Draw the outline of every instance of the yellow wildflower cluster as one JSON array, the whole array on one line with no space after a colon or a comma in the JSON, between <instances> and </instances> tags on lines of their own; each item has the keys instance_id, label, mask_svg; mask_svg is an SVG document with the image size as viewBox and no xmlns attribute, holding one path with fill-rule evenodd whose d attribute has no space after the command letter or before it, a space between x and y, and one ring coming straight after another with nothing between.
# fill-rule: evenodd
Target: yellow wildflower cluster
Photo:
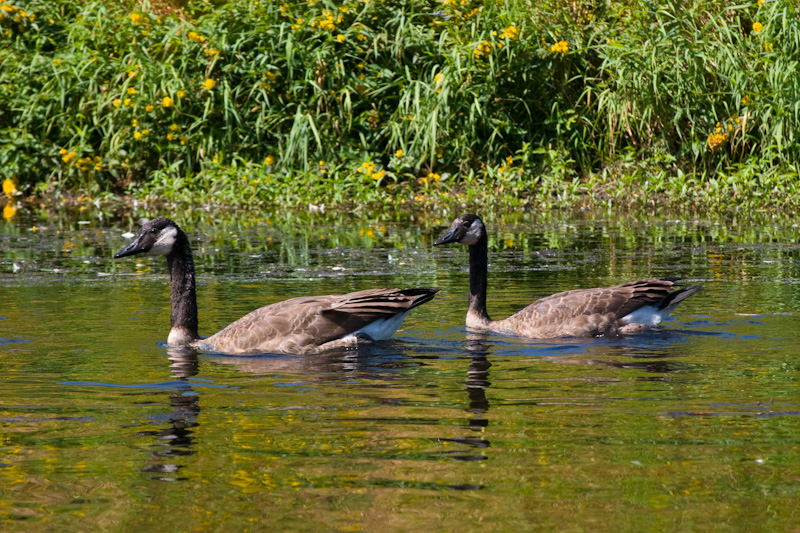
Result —
<instances>
[{"instance_id":1,"label":"yellow wildflower cluster","mask_svg":"<svg viewBox=\"0 0 800 533\"><path fill-rule=\"evenodd\" d=\"M67 164L70 164L77 156L76 152L68 152L68 150L61 148L60 153L62 157L62 161Z\"/></svg>"},{"instance_id":2,"label":"yellow wildflower cluster","mask_svg":"<svg viewBox=\"0 0 800 533\"><path fill-rule=\"evenodd\" d=\"M711 151L716 151L726 144L737 127L742 124L742 117L738 117L732 120L728 120L723 123L718 122L716 123L714 132L710 133L707 140L707 145Z\"/></svg>"},{"instance_id":3,"label":"yellow wildflower cluster","mask_svg":"<svg viewBox=\"0 0 800 533\"><path fill-rule=\"evenodd\" d=\"M754 24L753 22L752 28L755 33L761 33L763 30L763 24L759 22L755 22Z\"/></svg>"},{"instance_id":4,"label":"yellow wildflower cluster","mask_svg":"<svg viewBox=\"0 0 800 533\"><path fill-rule=\"evenodd\" d=\"M98 156L93 157L89 156L78 158L77 153L73 151L71 152L63 148L60 151L62 161L68 165L72 165L74 160L74 167L83 172L88 172L94 170L99 171L103 170L102 158Z\"/></svg>"},{"instance_id":5,"label":"yellow wildflower cluster","mask_svg":"<svg viewBox=\"0 0 800 533\"><path fill-rule=\"evenodd\" d=\"M318 26L321 30L332 31L336 29L336 24L340 24L343 19L343 15L339 14L334 20L334 12L325 10L320 18L314 21L312 21L311 26L314 27Z\"/></svg>"},{"instance_id":6,"label":"yellow wildflower cluster","mask_svg":"<svg viewBox=\"0 0 800 533\"><path fill-rule=\"evenodd\" d=\"M269 155L265 158L264 163L267 166L273 165L275 162L275 158L271 155Z\"/></svg>"},{"instance_id":7,"label":"yellow wildflower cluster","mask_svg":"<svg viewBox=\"0 0 800 533\"><path fill-rule=\"evenodd\" d=\"M3 218L8 221L9 220L16 214L16 209L10 204L12 203L7 203L3 210Z\"/></svg>"},{"instance_id":8,"label":"yellow wildflower cluster","mask_svg":"<svg viewBox=\"0 0 800 533\"><path fill-rule=\"evenodd\" d=\"M12 29L15 29L21 32L25 30L25 25L29 22L35 21L36 17L34 13L29 14L25 11L8 3L2 2L4 3L0 3L0 24L8 24Z\"/></svg>"},{"instance_id":9,"label":"yellow wildflower cluster","mask_svg":"<svg viewBox=\"0 0 800 533\"><path fill-rule=\"evenodd\" d=\"M567 54L569 51L569 45L567 41L562 40L556 43L551 47L550 51L558 53L562 53Z\"/></svg>"},{"instance_id":10,"label":"yellow wildflower cluster","mask_svg":"<svg viewBox=\"0 0 800 533\"><path fill-rule=\"evenodd\" d=\"M201 35L193 31L187 34L188 39L195 42L203 42L207 39Z\"/></svg>"},{"instance_id":11,"label":"yellow wildflower cluster","mask_svg":"<svg viewBox=\"0 0 800 533\"><path fill-rule=\"evenodd\" d=\"M512 168L513 162L513 157L514 156L510 155L505 158L505 160L503 164L502 164L498 170L498 173L501 174L508 172Z\"/></svg>"},{"instance_id":12,"label":"yellow wildflower cluster","mask_svg":"<svg viewBox=\"0 0 800 533\"><path fill-rule=\"evenodd\" d=\"M711 151L715 151L717 150L726 144L730 137L730 132L725 132L723 133L713 133L709 134L707 141L708 146Z\"/></svg>"},{"instance_id":13,"label":"yellow wildflower cluster","mask_svg":"<svg viewBox=\"0 0 800 533\"><path fill-rule=\"evenodd\" d=\"M162 100L161 101L161 106L165 108L172 107L174 102L173 99L168 96L164 96Z\"/></svg>"},{"instance_id":14,"label":"yellow wildflower cluster","mask_svg":"<svg viewBox=\"0 0 800 533\"><path fill-rule=\"evenodd\" d=\"M219 50L211 48L205 48L204 51L205 56L209 58L213 58L219 54Z\"/></svg>"},{"instance_id":15,"label":"yellow wildflower cluster","mask_svg":"<svg viewBox=\"0 0 800 533\"><path fill-rule=\"evenodd\" d=\"M456 21L464 21L477 15L481 8L482 7L476 7L470 10L471 4L473 4L472 0L444 0L440 3L444 9L440 10L437 14L444 20L448 20L452 19Z\"/></svg>"},{"instance_id":16,"label":"yellow wildflower cluster","mask_svg":"<svg viewBox=\"0 0 800 533\"><path fill-rule=\"evenodd\" d=\"M513 26L505 27L502 33L501 32L500 38L506 38L510 40L516 40L519 34L519 29Z\"/></svg>"},{"instance_id":17,"label":"yellow wildflower cluster","mask_svg":"<svg viewBox=\"0 0 800 533\"><path fill-rule=\"evenodd\" d=\"M203 90L211 91L215 87L216 83L215 80L209 78L205 80L205 81L202 85Z\"/></svg>"},{"instance_id":18,"label":"yellow wildflower cluster","mask_svg":"<svg viewBox=\"0 0 800 533\"><path fill-rule=\"evenodd\" d=\"M422 176L424 177L419 178L419 183L426 185L429 183L433 183L438 186L440 179L440 174L431 172L426 176Z\"/></svg>"},{"instance_id":19,"label":"yellow wildflower cluster","mask_svg":"<svg viewBox=\"0 0 800 533\"><path fill-rule=\"evenodd\" d=\"M386 171L382 170L375 172L375 167L374 163L370 162L364 162L356 171L365 175L376 181L380 180L384 175Z\"/></svg>"},{"instance_id":20,"label":"yellow wildflower cluster","mask_svg":"<svg viewBox=\"0 0 800 533\"><path fill-rule=\"evenodd\" d=\"M144 24L145 20L144 16L138 13L134 12L130 15L131 20L134 25L139 25Z\"/></svg>"},{"instance_id":21,"label":"yellow wildflower cluster","mask_svg":"<svg viewBox=\"0 0 800 533\"><path fill-rule=\"evenodd\" d=\"M486 56L490 55L493 49L493 43L486 41L484 41L478 45L473 52L476 59L477 58L482 58Z\"/></svg>"}]
</instances>

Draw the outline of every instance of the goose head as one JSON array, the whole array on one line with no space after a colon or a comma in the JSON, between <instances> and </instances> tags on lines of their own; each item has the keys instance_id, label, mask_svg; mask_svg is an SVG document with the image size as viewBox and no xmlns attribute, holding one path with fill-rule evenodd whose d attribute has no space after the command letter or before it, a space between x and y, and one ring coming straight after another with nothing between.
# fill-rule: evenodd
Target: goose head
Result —
<instances>
[{"instance_id":1,"label":"goose head","mask_svg":"<svg viewBox=\"0 0 800 533\"><path fill-rule=\"evenodd\" d=\"M434 246L456 242L466 245L473 245L486 238L486 229L480 218L474 214L466 214L456 218L453 222L450 227L439 239L434 242Z\"/></svg>"},{"instance_id":2,"label":"goose head","mask_svg":"<svg viewBox=\"0 0 800 533\"><path fill-rule=\"evenodd\" d=\"M142 253L146 253L154 255L169 255L175 247L178 241L181 230L171 219L160 217L149 221L144 224L136 238L114 256L115 259Z\"/></svg>"}]
</instances>

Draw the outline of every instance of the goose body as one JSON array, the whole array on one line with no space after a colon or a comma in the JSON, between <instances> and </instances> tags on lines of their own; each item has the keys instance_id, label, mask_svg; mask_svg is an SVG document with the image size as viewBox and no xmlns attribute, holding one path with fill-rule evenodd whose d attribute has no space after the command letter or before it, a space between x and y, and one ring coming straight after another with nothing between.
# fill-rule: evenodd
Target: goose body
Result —
<instances>
[{"instance_id":1,"label":"goose body","mask_svg":"<svg viewBox=\"0 0 800 533\"><path fill-rule=\"evenodd\" d=\"M470 261L470 290L466 324L470 329L499 332L534 338L578 337L585 336L609 336L638 333L655 328L683 300L700 290L700 286L696 285L676 290L673 279L643 279L609 287L573 290L562 292L537 300L508 318L495 321L490 319L486 309L487 280L488 276L488 241L486 229L481 219L472 213L456 218L449 229L433 245L439 245L457 242L468 246Z\"/></svg>"},{"instance_id":2,"label":"goose body","mask_svg":"<svg viewBox=\"0 0 800 533\"><path fill-rule=\"evenodd\" d=\"M362 341L384 340L392 337L410 310L432 299L439 289L372 289L340 295L309 296L290 299L257 309L205 339L199 337L194 265L188 237L174 222L166 218L156 218L144 224L138 236L113 257L118 258L144 253L166 256L171 282L171 328L168 338L168 345L176 347L187 347L238 355L261 353L313 354L335 349L357 346Z\"/></svg>"}]
</instances>

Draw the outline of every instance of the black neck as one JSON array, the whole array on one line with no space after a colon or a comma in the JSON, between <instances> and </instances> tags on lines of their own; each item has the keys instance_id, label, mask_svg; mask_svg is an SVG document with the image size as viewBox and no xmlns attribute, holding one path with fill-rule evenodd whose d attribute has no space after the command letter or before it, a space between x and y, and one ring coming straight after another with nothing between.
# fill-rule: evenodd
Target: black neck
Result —
<instances>
[{"instance_id":1,"label":"black neck","mask_svg":"<svg viewBox=\"0 0 800 533\"><path fill-rule=\"evenodd\" d=\"M187 235L179 230L176 243L172 251L167 257L167 261L171 279L171 326L173 330L177 327L185 330L196 339L199 338L198 331L198 313L197 308L195 274L192 254Z\"/></svg>"},{"instance_id":2,"label":"black neck","mask_svg":"<svg viewBox=\"0 0 800 533\"><path fill-rule=\"evenodd\" d=\"M490 322L486 309L488 266L488 238L484 234L477 243L469 246L470 276L470 288L468 314L482 321Z\"/></svg>"}]
</instances>

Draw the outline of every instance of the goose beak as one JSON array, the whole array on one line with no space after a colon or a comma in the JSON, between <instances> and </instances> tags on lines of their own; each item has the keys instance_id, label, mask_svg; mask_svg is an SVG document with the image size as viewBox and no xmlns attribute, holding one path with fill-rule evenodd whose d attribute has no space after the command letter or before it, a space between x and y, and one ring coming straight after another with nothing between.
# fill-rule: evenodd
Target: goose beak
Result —
<instances>
[{"instance_id":1,"label":"goose beak","mask_svg":"<svg viewBox=\"0 0 800 533\"><path fill-rule=\"evenodd\" d=\"M120 251L113 256L115 260L116 259L145 252L145 251L141 245L141 235L138 236L131 242Z\"/></svg>"},{"instance_id":2,"label":"goose beak","mask_svg":"<svg viewBox=\"0 0 800 533\"><path fill-rule=\"evenodd\" d=\"M454 242L458 242L459 238L456 234L456 232L453 228L449 228L440 238L434 242L434 246L446 244Z\"/></svg>"}]
</instances>

